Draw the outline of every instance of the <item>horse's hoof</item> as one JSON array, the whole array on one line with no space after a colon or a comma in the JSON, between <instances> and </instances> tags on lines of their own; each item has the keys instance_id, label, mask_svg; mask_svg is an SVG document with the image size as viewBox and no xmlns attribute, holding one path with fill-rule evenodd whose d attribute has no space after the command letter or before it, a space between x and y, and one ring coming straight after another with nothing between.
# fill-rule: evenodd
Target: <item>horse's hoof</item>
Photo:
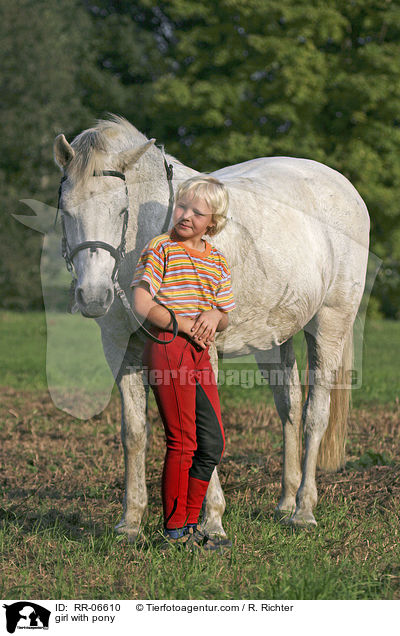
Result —
<instances>
[{"instance_id":1,"label":"horse's hoof","mask_svg":"<svg viewBox=\"0 0 400 636\"><path fill-rule=\"evenodd\" d=\"M139 535L139 529L131 526L128 526L125 521L121 521L115 526L114 530L117 534L121 536L125 536L129 543L134 543L137 539Z\"/></svg>"},{"instance_id":2,"label":"horse's hoof","mask_svg":"<svg viewBox=\"0 0 400 636\"><path fill-rule=\"evenodd\" d=\"M206 535L210 537L216 536L225 537L227 536L223 528L221 523L215 522L209 522L205 521L198 525L200 529Z\"/></svg>"},{"instance_id":3,"label":"horse's hoof","mask_svg":"<svg viewBox=\"0 0 400 636\"><path fill-rule=\"evenodd\" d=\"M312 513L308 512L297 511L289 520L289 525L294 528L299 528L311 530L317 526L317 523Z\"/></svg>"}]
</instances>

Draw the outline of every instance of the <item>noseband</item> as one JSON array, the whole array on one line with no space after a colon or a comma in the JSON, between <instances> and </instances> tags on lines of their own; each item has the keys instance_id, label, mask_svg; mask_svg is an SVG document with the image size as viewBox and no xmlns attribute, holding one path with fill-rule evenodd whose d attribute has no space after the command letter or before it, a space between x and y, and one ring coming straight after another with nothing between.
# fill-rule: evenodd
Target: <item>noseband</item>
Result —
<instances>
[{"instance_id":1,"label":"noseband","mask_svg":"<svg viewBox=\"0 0 400 636\"><path fill-rule=\"evenodd\" d=\"M63 213L61 215L62 237L62 255L66 263L66 267L73 277L71 285L71 293L74 293L77 280L74 271L73 259L77 253L85 249L89 249L93 254L99 249L103 249L109 252L115 261L114 268L111 276L114 288L124 307L128 314L129 318L134 320L134 331L138 329L155 342L162 344L168 344L174 340L178 332L178 325L174 312L169 308L161 303L157 299L153 299L168 310L171 316L173 325L173 338L167 341L158 339L146 329L133 311L127 299L125 292L120 286L118 281L118 277L120 265L125 256L126 242L126 234L129 217L129 197L125 174L118 171L109 170L104 170L99 173L94 173L93 176L111 176L119 178L123 180L125 185L125 191L128 204L121 212L119 216L124 215L120 245L116 248L105 242L96 240L90 241L85 241L76 245L72 250L67 239ZM173 191L171 183L172 179L172 165L168 165L164 158L170 192L168 213L164 228L168 227L173 205ZM57 212L55 222L56 223L60 206L63 182L68 178L65 175L61 180L58 193L58 197Z\"/></svg>"}]
</instances>

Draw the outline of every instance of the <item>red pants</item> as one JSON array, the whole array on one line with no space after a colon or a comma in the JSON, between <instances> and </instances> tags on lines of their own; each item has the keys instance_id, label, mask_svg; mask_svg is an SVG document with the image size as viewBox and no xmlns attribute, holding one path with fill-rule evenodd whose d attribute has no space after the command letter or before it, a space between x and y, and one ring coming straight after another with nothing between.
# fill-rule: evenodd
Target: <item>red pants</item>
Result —
<instances>
[{"instance_id":1,"label":"red pants","mask_svg":"<svg viewBox=\"0 0 400 636\"><path fill-rule=\"evenodd\" d=\"M165 529L180 528L189 523L197 523L203 501L212 473L222 456L225 444L217 385L211 364L208 349L202 349L184 335L179 334L171 344L158 344L148 339L144 348L143 363L148 369L148 381L153 390L165 430L167 447L162 478L162 494ZM169 332L154 329L153 332L158 339L169 340L173 335Z\"/></svg>"}]
</instances>

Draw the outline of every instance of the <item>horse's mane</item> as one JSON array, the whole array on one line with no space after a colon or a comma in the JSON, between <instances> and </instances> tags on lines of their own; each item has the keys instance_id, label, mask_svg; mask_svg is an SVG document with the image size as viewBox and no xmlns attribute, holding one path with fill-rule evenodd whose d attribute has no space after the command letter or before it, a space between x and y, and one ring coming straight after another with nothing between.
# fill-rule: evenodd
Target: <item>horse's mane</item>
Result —
<instances>
[{"instance_id":1,"label":"horse's mane","mask_svg":"<svg viewBox=\"0 0 400 636\"><path fill-rule=\"evenodd\" d=\"M145 142L148 139L141 133L129 122L124 118L118 115L110 114L106 120L101 119L97 121L96 126L85 130L75 137L71 144L75 152L75 154L68 166L68 175L75 182L86 182L89 177L103 169L107 157L132 148Z\"/></svg>"}]
</instances>

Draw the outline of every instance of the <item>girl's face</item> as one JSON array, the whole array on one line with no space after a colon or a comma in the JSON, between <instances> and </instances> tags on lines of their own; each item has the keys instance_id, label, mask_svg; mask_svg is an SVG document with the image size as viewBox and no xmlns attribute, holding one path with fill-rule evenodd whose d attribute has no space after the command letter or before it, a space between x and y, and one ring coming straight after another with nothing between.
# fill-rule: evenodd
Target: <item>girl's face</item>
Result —
<instances>
[{"instance_id":1,"label":"girl's face","mask_svg":"<svg viewBox=\"0 0 400 636\"><path fill-rule=\"evenodd\" d=\"M191 239L200 239L206 232L208 227L216 225L213 219L212 212L205 200L199 197L195 197L191 198L190 195L183 195L176 203L173 214L174 231L184 240Z\"/></svg>"}]
</instances>

